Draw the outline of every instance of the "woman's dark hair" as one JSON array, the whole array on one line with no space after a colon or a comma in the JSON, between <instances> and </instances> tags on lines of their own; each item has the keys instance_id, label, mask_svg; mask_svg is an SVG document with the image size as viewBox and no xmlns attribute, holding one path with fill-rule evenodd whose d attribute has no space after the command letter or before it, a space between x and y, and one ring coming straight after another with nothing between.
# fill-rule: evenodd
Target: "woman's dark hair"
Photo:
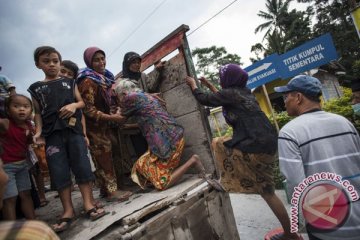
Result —
<instances>
[{"instance_id":1,"label":"woman's dark hair","mask_svg":"<svg viewBox=\"0 0 360 240\"><path fill-rule=\"evenodd\" d=\"M37 48L36 48L34 52L34 58L35 64L38 64L40 56L46 54L56 53L58 56L61 63L62 58L60 53L54 48L50 46L42 46Z\"/></svg>"}]
</instances>

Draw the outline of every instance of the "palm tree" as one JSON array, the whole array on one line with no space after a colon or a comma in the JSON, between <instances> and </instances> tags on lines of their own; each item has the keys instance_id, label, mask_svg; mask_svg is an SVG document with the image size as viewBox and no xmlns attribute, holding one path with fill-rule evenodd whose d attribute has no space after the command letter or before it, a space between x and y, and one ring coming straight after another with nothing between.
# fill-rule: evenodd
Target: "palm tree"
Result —
<instances>
[{"instance_id":1,"label":"palm tree","mask_svg":"<svg viewBox=\"0 0 360 240\"><path fill-rule=\"evenodd\" d=\"M272 3L283 6L280 17L274 17L274 25L270 21L261 25L257 27L256 32L260 30L260 28L264 29L267 23L268 30L263 39L262 43L257 43L251 47L251 52L255 53L257 59L250 59L254 61L261 59L260 55L262 52L265 57L274 53L282 54L295 47L307 41L312 38L311 24L312 8L308 9L304 12L305 11L298 11L294 8L291 12L287 10L287 6L291 0L287 1L284 3L280 0L276 4L274 3L278 1L275 0L267 0L266 8L270 8L270 1L272 1ZM261 13L264 15L264 12L258 13L259 17ZM268 14L269 16L272 14Z\"/></svg>"},{"instance_id":2,"label":"palm tree","mask_svg":"<svg viewBox=\"0 0 360 240\"><path fill-rule=\"evenodd\" d=\"M278 32L281 36L284 31L283 27L282 27L281 23L283 19L287 14L289 5L292 0L266 0L266 4L265 5L267 9L267 12L261 11L257 14L258 16L267 20L265 23L261 24L255 29L255 33L262 31L265 29L267 29L263 39L264 39L269 35L275 31L279 31Z\"/></svg>"}]
</instances>

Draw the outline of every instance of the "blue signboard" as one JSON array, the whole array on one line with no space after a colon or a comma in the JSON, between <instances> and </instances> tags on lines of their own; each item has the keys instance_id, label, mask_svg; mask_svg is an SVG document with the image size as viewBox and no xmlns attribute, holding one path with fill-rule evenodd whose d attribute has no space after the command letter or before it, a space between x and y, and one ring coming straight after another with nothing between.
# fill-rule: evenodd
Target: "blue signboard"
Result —
<instances>
[{"instance_id":1,"label":"blue signboard","mask_svg":"<svg viewBox=\"0 0 360 240\"><path fill-rule=\"evenodd\" d=\"M337 54L330 34L328 33L315 39L311 40L292 50L282 55L274 54L244 69L249 75L249 79L247 85L248 88L254 88L279 78L285 79L315 68L325 64L333 60L337 59Z\"/></svg>"},{"instance_id":2,"label":"blue signboard","mask_svg":"<svg viewBox=\"0 0 360 240\"><path fill-rule=\"evenodd\" d=\"M280 56L281 60L281 66L285 68L281 71L283 72L282 78L286 78L291 77L309 70L320 66L337 59L337 54L330 34L327 33L300 46Z\"/></svg>"},{"instance_id":3,"label":"blue signboard","mask_svg":"<svg viewBox=\"0 0 360 240\"><path fill-rule=\"evenodd\" d=\"M279 55L277 54L273 54L262 60L257 62L250 66L244 69L248 74L249 78L247 83L247 87L251 89L264 84L273 80L281 77L281 76L278 65L279 61Z\"/></svg>"}]
</instances>

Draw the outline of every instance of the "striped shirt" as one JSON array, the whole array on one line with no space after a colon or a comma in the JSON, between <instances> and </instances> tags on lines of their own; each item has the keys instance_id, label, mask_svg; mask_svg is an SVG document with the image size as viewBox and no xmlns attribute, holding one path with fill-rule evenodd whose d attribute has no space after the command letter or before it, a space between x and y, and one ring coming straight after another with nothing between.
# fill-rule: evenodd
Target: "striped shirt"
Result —
<instances>
[{"instance_id":1,"label":"striped shirt","mask_svg":"<svg viewBox=\"0 0 360 240\"><path fill-rule=\"evenodd\" d=\"M360 139L357 131L353 125L344 117L334 114L322 111L317 111L304 114L297 117L284 126L280 131L278 145L280 170L287 180L288 192L291 197L294 191L294 187L298 186L305 178L323 172L334 173L342 177L342 181L347 180L351 183L360 195ZM360 233L360 200L351 203L351 211L349 217L341 228L326 234L316 235L318 237L326 239L359 239Z\"/></svg>"}]
</instances>

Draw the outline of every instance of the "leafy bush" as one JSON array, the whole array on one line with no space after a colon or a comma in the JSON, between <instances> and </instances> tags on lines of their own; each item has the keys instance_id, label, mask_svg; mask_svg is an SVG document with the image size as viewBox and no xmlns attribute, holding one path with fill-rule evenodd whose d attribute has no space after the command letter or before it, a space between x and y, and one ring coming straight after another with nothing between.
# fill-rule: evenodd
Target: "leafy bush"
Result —
<instances>
[{"instance_id":1,"label":"leafy bush","mask_svg":"<svg viewBox=\"0 0 360 240\"><path fill-rule=\"evenodd\" d=\"M325 111L334 113L343 116L353 123L356 129L360 132L360 119L356 118L355 119L354 113L351 106L351 98L352 92L350 88L348 88L342 87L343 93L344 93L342 97L338 98L331 99L323 104L323 110Z\"/></svg>"},{"instance_id":2,"label":"leafy bush","mask_svg":"<svg viewBox=\"0 0 360 240\"><path fill-rule=\"evenodd\" d=\"M294 118L292 117L290 117L287 113L286 111L281 111L283 112L275 112L275 114L274 114L278 125L280 130L285 124L286 124ZM274 120L272 115L270 115L269 118L270 122L275 126Z\"/></svg>"}]
</instances>

